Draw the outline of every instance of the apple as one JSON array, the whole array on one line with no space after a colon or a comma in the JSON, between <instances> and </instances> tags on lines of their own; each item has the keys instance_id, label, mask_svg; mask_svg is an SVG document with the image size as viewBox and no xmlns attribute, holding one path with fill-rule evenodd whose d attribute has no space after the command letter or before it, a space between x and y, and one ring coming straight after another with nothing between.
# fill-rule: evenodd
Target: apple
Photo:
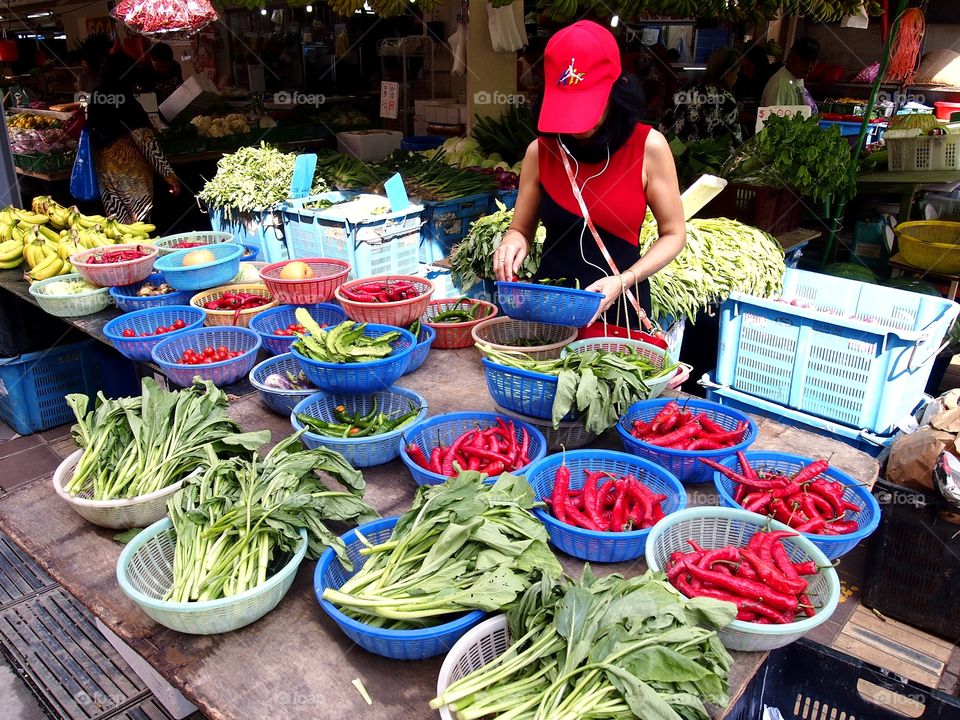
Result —
<instances>
[{"instance_id":1,"label":"apple","mask_svg":"<svg viewBox=\"0 0 960 720\"><path fill-rule=\"evenodd\" d=\"M314 277L315 273L307 263L300 261L292 261L283 266L279 273L279 278L285 280L302 280Z\"/></svg>"},{"instance_id":2,"label":"apple","mask_svg":"<svg viewBox=\"0 0 960 720\"><path fill-rule=\"evenodd\" d=\"M212 251L205 249L196 250L186 254L183 258L182 263L183 266L196 266L215 262L217 259Z\"/></svg>"}]
</instances>

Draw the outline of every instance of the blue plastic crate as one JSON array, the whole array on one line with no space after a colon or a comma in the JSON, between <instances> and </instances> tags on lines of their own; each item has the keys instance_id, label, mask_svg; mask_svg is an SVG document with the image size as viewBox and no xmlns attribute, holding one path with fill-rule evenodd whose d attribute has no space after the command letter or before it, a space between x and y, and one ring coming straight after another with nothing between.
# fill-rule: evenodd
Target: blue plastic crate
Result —
<instances>
[{"instance_id":1,"label":"blue plastic crate","mask_svg":"<svg viewBox=\"0 0 960 720\"><path fill-rule=\"evenodd\" d=\"M210 208L208 212L212 229L217 232L231 233L236 243L257 248L259 252L257 259L270 263L290 259L284 240L283 223L279 210L274 209L256 211L240 212L232 208L228 214L223 208Z\"/></svg>"},{"instance_id":2,"label":"blue plastic crate","mask_svg":"<svg viewBox=\"0 0 960 720\"><path fill-rule=\"evenodd\" d=\"M493 213L498 211L497 201L504 205L506 209L514 209L518 196L519 190L497 190L491 199L489 207L489 213Z\"/></svg>"},{"instance_id":3,"label":"blue plastic crate","mask_svg":"<svg viewBox=\"0 0 960 720\"><path fill-rule=\"evenodd\" d=\"M488 192L442 201L424 201L424 224L422 230L420 244L419 261L425 263L433 263L448 256L453 246L465 237L472 223L487 214L493 194Z\"/></svg>"},{"instance_id":4,"label":"blue plastic crate","mask_svg":"<svg viewBox=\"0 0 960 720\"><path fill-rule=\"evenodd\" d=\"M920 401L942 339L960 310L960 305L945 299L789 268L784 275L783 301L762 299L735 292L722 306L716 383L812 415L878 434L885 434Z\"/></svg>"},{"instance_id":5,"label":"blue plastic crate","mask_svg":"<svg viewBox=\"0 0 960 720\"><path fill-rule=\"evenodd\" d=\"M0 417L22 436L76 421L75 416L65 400L65 394L82 393L93 397L99 388L98 366L92 348L94 341L88 340L9 358L0 358Z\"/></svg>"},{"instance_id":6,"label":"blue plastic crate","mask_svg":"<svg viewBox=\"0 0 960 720\"><path fill-rule=\"evenodd\" d=\"M328 200L335 203L358 197L357 193L332 192L289 201L280 207L289 257L321 257L345 260L351 264L350 279L392 274L415 274L419 267L418 254L423 207L413 205L403 211L364 216L362 220L350 219L336 206L319 210L304 207L319 200ZM387 198L378 198L385 205ZM380 197L365 195L368 199Z\"/></svg>"},{"instance_id":7,"label":"blue plastic crate","mask_svg":"<svg viewBox=\"0 0 960 720\"><path fill-rule=\"evenodd\" d=\"M839 126L842 137L854 140L859 136L861 126L861 122L857 121L820 120L820 128L825 130L833 126ZM868 144L877 142L882 138L888 126L877 123L872 123L868 125L865 141Z\"/></svg>"},{"instance_id":8,"label":"blue plastic crate","mask_svg":"<svg viewBox=\"0 0 960 720\"><path fill-rule=\"evenodd\" d=\"M897 434L896 432L885 435L879 435L862 430L852 428L800 412L726 387L717 386L706 375L701 382L707 389L706 397L710 401L748 413L756 414L847 444L876 458L891 445Z\"/></svg>"}]
</instances>

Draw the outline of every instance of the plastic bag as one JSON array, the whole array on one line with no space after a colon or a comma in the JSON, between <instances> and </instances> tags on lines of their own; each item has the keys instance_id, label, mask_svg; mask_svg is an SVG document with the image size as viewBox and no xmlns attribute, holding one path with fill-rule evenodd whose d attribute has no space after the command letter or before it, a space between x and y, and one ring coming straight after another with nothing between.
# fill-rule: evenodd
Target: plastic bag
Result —
<instances>
[{"instance_id":1,"label":"plastic bag","mask_svg":"<svg viewBox=\"0 0 960 720\"><path fill-rule=\"evenodd\" d=\"M518 21L513 11L512 4L500 7L495 7L488 3L487 11L488 15L488 27L491 38L492 49L496 52L515 52L523 48L527 43L526 31L522 21Z\"/></svg>"},{"instance_id":2,"label":"plastic bag","mask_svg":"<svg viewBox=\"0 0 960 720\"><path fill-rule=\"evenodd\" d=\"M88 129L84 128L80 135L76 156L71 175L70 184L70 191L74 198L81 201L90 201L98 199L99 191L97 179L93 161L93 156Z\"/></svg>"}]
</instances>

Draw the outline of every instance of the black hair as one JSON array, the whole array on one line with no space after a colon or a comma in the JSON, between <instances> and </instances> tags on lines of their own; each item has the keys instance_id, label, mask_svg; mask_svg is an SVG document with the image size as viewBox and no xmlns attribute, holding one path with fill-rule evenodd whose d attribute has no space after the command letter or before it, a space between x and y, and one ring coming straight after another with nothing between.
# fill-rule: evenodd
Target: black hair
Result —
<instances>
[{"instance_id":1,"label":"black hair","mask_svg":"<svg viewBox=\"0 0 960 720\"><path fill-rule=\"evenodd\" d=\"M821 48L819 43L816 39L808 37L804 37L796 40L792 47L790 52L795 54L802 60L808 62L814 62L818 60Z\"/></svg>"},{"instance_id":2,"label":"black hair","mask_svg":"<svg viewBox=\"0 0 960 720\"><path fill-rule=\"evenodd\" d=\"M150 48L150 57L154 60L172 62L174 59L173 51L170 45L162 42L154 45Z\"/></svg>"},{"instance_id":3,"label":"black hair","mask_svg":"<svg viewBox=\"0 0 960 720\"><path fill-rule=\"evenodd\" d=\"M90 34L80 43L79 50L80 59L84 61L93 69L99 69L105 60L113 45L113 41L107 33L99 32Z\"/></svg>"},{"instance_id":4,"label":"black hair","mask_svg":"<svg viewBox=\"0 0 960 720\"><path fill-rule=\"evenodd\" d=\"M578 160L585 162L599 162L606 158L608 150L611 155L626 143L643 116L646 104L646 94L637 77L631 73L624 73L614 84L609 95L607 116L594 135L586 139L578 139L568 135L561 135L561 140ZM539 116L539 106L535 110L535 115Z\"/></svg>"},{"instance_id":5,"label":"black hair","mask_svg":"<svg viewBox=\"0 0 960 720\"><path fill-rule=\"evenodd\" d=\"M120 52L109 54L103 65L101 76L101 86L105 91L132 93L135 88L137 77L136 61L130 55Z\"/></svg>"}]
</instances>

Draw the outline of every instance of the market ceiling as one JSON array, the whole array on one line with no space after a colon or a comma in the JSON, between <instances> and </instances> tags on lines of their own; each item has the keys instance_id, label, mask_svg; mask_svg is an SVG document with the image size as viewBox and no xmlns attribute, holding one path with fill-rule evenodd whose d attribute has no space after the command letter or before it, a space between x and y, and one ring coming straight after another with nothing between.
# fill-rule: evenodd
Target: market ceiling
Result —
<instances>
[{"instance_id":1,"label":"market ceiling","mask_svg":"<svg viewBox=\"0 0 960 720\"><path fill-rule=\"evenodd\" d=\"M87 0L48 0L42 3L35 0L1 0L0 5L0 27L11 29L46 27L54 25L54 21L58 15L80 9L94 4Z\"/></svg>"}]
</instances>

